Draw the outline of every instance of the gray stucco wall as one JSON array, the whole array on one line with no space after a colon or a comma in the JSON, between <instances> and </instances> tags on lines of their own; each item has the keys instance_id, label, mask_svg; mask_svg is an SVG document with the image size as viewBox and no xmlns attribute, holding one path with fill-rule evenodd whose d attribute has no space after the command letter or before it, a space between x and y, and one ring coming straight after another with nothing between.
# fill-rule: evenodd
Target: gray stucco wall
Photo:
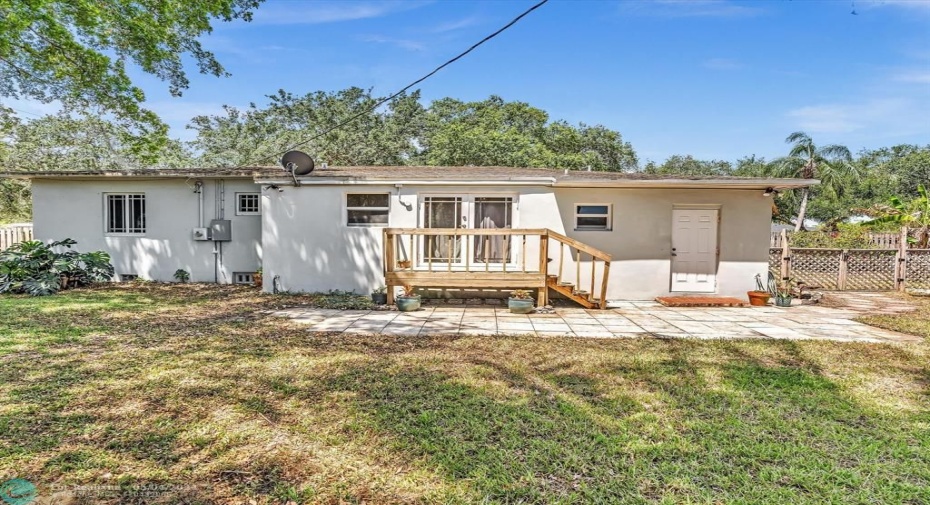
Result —
<instances>
[{"instance_id":1,"label":"gray stucco wall","mask_svg":"<svg viewBox=\"0 0 930 505\"><path fill-rule=\"evenodd\" d=\"M51 180L37 179L33 183L34 228L36 239L46 241L69 237L79 242L76 248L82 251L103 250L111 254L117 274L134 274L149 280L172 281L175 270L181 268L191 272L191 281L231 283L233 272L254 272L261 264L261 215L236 216L235 193L240 192L258 192L260 188L251 179L225 180L224 202L226 219L232 220L233 241L223 243L222 262L216 267L213 242L193 241L192 229L198 225L198 195L193 192L193 182L176 179L145 180L141 179L107 180ZM105 234L104 213L104 196L108 193L144 193L146 204L146 233L136 236L119 236ZM214 180L205 180L203 185L204 217L205 223L218 216L216 203L217 189Z\"/></svg>"}]
</instances>

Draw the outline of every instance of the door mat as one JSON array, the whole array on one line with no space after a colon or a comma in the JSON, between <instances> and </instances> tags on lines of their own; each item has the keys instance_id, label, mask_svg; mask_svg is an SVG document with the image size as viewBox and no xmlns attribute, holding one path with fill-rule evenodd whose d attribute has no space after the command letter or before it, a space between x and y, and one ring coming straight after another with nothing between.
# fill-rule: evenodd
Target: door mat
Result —
<instances>
[{"instance_id":1,"label":"door mat","mask_svg":"<svg viewBox=\"0 0 930 505\"><path fill-rule=\"evenodd\" d=\"M676 296L672 297L657 297L655 300L664 306L671 307L749 307L749 302L737 298L731 297L690 296Z\"/></svg>"}]
</instances>

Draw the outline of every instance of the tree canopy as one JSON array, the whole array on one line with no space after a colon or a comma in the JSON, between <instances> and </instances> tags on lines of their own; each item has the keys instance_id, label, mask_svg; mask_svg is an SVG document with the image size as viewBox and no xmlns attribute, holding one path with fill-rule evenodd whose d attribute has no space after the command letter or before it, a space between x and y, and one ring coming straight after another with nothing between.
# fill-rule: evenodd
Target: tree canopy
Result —
<instances>
[{"instance_id":1,"label":"tree canopy","mask_svg":"<svg viewBox=\"0 0 930 505\"><path fill-rule=\"evenodd\" d=\"M192 0L180 2L141 2L137 0L0 0L0 96L31 99L47 102L58 100L69 110L100 109L114 117L122 127L133 131L132 146L144 155L147 151L140 146L167 143L167 127L154 112L143 108L144 92L132 82L126 69L129 63L166 82L172 95L179 96L190 85L183 65L185 56L194 60L200 72L217 76L228 75L212 53L203 48L198 38L212 30L211 23L217 18L224 21L239 19L248 21L261 0Z\"/></svg>"}]
</instances>

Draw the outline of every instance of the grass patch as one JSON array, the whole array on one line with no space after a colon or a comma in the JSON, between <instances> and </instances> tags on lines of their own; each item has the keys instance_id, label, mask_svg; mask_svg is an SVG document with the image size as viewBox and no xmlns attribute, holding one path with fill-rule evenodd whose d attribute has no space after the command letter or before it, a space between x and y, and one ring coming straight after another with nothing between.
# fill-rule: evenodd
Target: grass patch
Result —
<instances>
[{"instance_id":1,"label":"grass patch","mask_svg":"<svg viewBox=\"0 0 930 505\"><path fill-rule=\"evenodd\" d=\"M890 330L920 336L930 341L930 296L914 296L901 294L900 296L916 307L916 311L897 314L880 314L861 316L857 320L866 324Z\"/></svg>"},{"instance_id":2,"label":"grass patch","mask_svg":"<svg viewBox=\"0 0 930 505\"><path fill-rule=\"evenodd\" d=\"M77 503L340 503L930 503L930 351L927 344L905 346L827 342L543 339L533 338L404 338L317 334L265 312L282 306L319 305L319 295L261 295L248 287L142 284L70 291L51 298L0 297L0 480L19 476L38 484L41 496L82 486L98 486L99 493L75 497Z\"/></svg>"}]
</instances>

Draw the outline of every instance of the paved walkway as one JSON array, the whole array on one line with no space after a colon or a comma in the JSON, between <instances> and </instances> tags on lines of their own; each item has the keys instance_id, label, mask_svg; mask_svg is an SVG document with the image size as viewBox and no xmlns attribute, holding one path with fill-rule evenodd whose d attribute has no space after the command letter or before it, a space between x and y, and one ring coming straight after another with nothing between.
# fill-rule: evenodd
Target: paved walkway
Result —
<instances>
[{"instance_id":1,"label":"paved walkway","mask_svg":"<svg viewBox=\"0 0 930 505\"><path fill-rule=\"evenodd\" d=\"M764 307L742 308L668 308L653 302L612 302L609 310L587 310L579 308L556 308L554 312L523 315L512 314L504 307L425 307L415 312L292 308L272 313L306 326L312 331L379 335L534 335L542 337L562 337L625 338L638 337L717 339L747 338L804 339L868 342L921 342L921 338L872 327L852 320L863 311L847 307L834 308L815 305L797 306L789 308Z\"/></svg>"}]
</instances>

